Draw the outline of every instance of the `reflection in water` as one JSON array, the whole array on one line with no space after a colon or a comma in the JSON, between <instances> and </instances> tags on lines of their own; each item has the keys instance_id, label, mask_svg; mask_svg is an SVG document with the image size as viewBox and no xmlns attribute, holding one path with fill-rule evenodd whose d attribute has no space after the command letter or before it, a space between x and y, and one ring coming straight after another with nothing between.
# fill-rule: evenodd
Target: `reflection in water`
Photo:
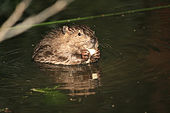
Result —
<instances>
[{"instance_id":1,"label":"reflection in water","mask_svg":"<svg viewBox=\"0 0 170 113\"><path fill-rule=\"evenodd\" d=\"M95 87L96 89L99 85L100 87L100 73L99 68L97 64L86 65L70 66L53 65L49 64L40 64L40 67L42 71L43 71L53 78L55 81L55 83L59 84L60 87L57 89L68 90L69 90L69 95L73 96L78 95L76 96L85 95L90 95L95 94Z\"/></svg>"}]
</instances>

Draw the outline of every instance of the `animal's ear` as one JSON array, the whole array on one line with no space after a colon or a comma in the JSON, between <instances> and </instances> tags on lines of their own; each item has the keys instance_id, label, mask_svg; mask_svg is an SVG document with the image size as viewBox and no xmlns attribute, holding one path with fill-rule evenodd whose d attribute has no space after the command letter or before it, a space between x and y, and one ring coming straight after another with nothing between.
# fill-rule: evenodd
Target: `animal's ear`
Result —
<instances>
[{"instance_id":1,"label":"animal's ear","mask_svg":"<svg viewBox=\"0 0 170 113\"><path fill-rule=\"evenodd\" d=\"M69 27L67 26L63 26L63 30L62 28L63 34L64 34L69 31Z\"/></svg>"}]
</instances>

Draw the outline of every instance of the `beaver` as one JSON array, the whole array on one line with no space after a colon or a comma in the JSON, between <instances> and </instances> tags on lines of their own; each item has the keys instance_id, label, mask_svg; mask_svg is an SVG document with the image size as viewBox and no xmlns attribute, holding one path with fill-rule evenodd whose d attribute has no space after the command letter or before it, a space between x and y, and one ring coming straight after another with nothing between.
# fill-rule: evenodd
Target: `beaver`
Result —
<instances>
[{"instance_id":1,"label":"beaver","mask_svg":"<svg viewBox=\"0 0 170 113\"><path fill-rule=\"evenodd\" d=\"M100 58L100 54L98 41L96 35L95 37L95 32L88 27L84 25L76 25L72 26L63 26L62 28L54 29L46 35L44 37L35 48L34 51L33 55L32 57L35 62L44 63L57 64L68 65L87 64L95 62Z\"/></svg>"}]
</instances>

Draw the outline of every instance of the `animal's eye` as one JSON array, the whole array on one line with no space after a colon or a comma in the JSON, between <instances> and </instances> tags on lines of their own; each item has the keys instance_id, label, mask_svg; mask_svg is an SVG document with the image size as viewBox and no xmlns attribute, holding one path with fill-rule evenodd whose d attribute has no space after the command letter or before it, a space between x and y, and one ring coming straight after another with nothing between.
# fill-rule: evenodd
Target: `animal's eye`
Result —
<instances>
[{"instance_id":1,"label":"animal's eye","mask_svg":"<svg viewBox=\"0 0 170 113\"><path fill-rule=\"evenodd\" d=\"M81 33L78 33L78 36L81 36Z\"/></svg>"}]
</instances>

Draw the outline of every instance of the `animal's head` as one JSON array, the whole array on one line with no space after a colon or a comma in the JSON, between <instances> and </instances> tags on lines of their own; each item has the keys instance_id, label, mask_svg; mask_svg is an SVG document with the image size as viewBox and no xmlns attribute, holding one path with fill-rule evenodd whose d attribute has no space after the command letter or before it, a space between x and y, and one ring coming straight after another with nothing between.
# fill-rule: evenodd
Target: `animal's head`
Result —
<instances>
[{"instance_id":1,"label":"animal's head","mask_svg":"<svg viewBox=\"0 0 170 113\"><path fill-rule=\"evenodd\" d=\"M97 50L98 48L98 41L96 37L95 36L95 32L90 29L89 27L85 26L73 26L67 27L69 26L63 26L63 27L62 31L64 35L68 40L69 38L69 43L72 44L74 45L72 46L76 46L80 48L87 49L93 49Z\"/></svg>"}]
</instances>

